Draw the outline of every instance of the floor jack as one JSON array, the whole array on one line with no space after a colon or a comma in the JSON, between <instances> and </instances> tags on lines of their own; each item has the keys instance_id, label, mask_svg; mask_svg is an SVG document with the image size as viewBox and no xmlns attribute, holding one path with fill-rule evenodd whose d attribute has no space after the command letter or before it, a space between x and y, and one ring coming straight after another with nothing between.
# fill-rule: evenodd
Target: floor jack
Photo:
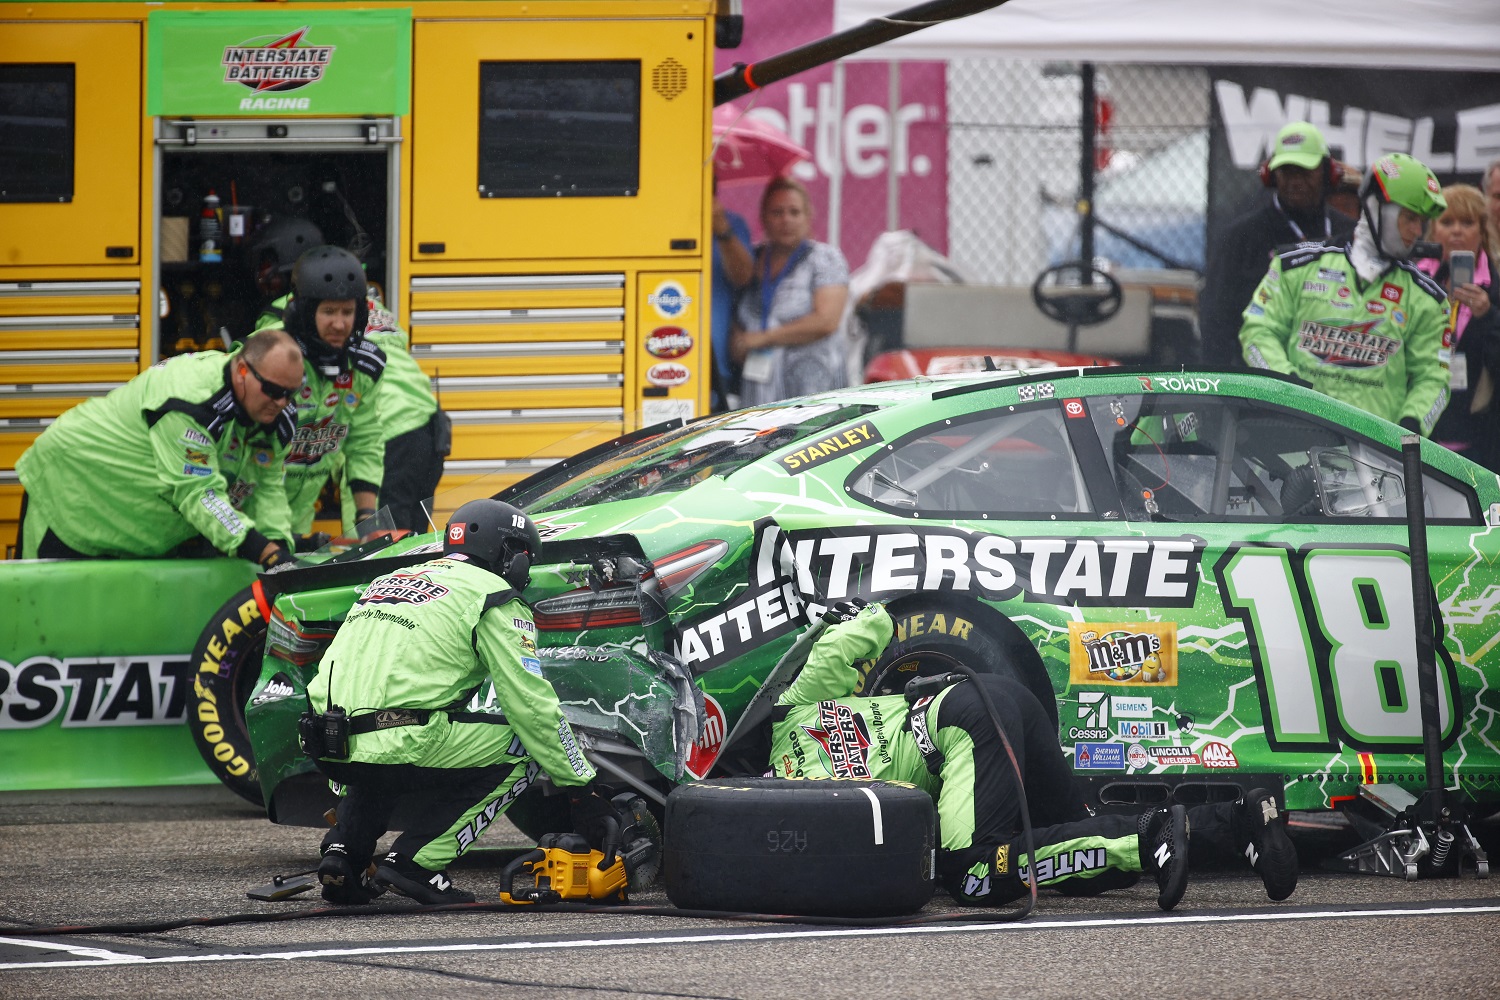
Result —
<instances>
[{"instance_id":1,"label":"floor jack","mask_svg":"<svg viewBox=\"0 0 1500 1000\"><path fill-rule=\"evenodd\" d=\"M1324 864L1333 870L1396 876L1408 879L1462 875L1466 858L1473 861L1478 878L1489 878L1487 855L1469 830L1461 806L1450 807L1446 802L1443 754L1440 739L1435 647L1441 640L1441 622L1433 612L1434 596L1428 566L1419 436L1410 433L1401 438L1413 597L1416 661L1426 788L1419 797L1396 783L1361 784L1357 798L1341 811L1366 841Z\"/></svg>"},{"instance_id":2,"label":"floor jack","mask_svg":"<svg viewBox=\"0 0 1500 1000\"><path fill-rule=\"evenodd\" d=\"M1397 784L1361 784L1357 800L1344 808L1342 813L1365 842L1324 863L1331 870L1402 877L1411 882L1421 877L1460 876L1468 861L1472 861L1478 879L1489 878L1488 858L1462 818L1433 803L1425 793L1421 799ZM1437 813L1437 819L1424 821L1421 816Z\"/></svg>"}]
</instances>

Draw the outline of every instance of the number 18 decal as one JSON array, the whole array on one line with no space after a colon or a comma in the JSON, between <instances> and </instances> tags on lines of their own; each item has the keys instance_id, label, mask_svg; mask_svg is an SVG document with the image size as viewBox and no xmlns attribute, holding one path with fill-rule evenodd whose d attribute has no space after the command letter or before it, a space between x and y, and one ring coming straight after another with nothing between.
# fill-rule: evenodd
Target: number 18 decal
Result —
<instances>
[{"instance_id":1,"label":"number 18 decal","mask_svg":"<svg viewBox=\"0 0 1500 1000\"><path fill-rule=\"evenodd\" d=\"M1340 743L1367 751L1420 752L1421 735L1411 571L1408 555L1404 550L1348 547L1311 548L1295 554L1282 547L1248 547L1232 552L1215 568L1228 612L1244 621L1261 694L1267 741L1276 749L1338 749ZM1440 737L1445 748L1454 741L1459 711L1456 668L1438 636L1435 640Z\"/></svg>"}]
</instances>

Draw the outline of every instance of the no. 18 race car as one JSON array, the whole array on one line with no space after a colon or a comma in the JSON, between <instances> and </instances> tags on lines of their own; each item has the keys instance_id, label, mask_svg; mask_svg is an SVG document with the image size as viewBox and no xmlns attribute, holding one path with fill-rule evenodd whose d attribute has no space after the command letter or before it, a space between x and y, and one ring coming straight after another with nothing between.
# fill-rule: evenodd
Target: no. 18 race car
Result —
<instances>
[{"instance_id":1,"label":"no. 18 race car","mask_svg":"<svg viewBox=\"0 0 1500 1000\"><path fill-rule=\"evenodd\" d=\"M1426 778L1416 633L1429 628L1435 641L1436 731L1443 783L1480 832L1500 805L1500 657L1494 608L1500 597L1500 487L1494 474L1429 441L1420 448L1432 620L1417 621L1399 427L1273 376L1112 368L970 374L871 385L644 430L565 461L499 494L535 517L546 541L526 597L533 604L546 668L612 779L661 797L675 782L783 768L752 735L723 743L772 667L823 606L855 597L888 603L897 634L879 661L861 665L868 689L897 690L912 676L946 668L947 657L1023 680L1055 711L1060 741L1098 806L1229 799L1256 785L1276 788L1291 811L1328 820L1369 785L1421 793ZM328 792L296 750L295 720L319 653L373 576L430 557L440 544L431 534L260 581L260 597L271 612L269 652L253 677L239 677L256 788L275 820L296 821L322 812ZM524 830L544 830L556 817L545 779L518 801L511 815Z\"/></svg>"}]
</instances>

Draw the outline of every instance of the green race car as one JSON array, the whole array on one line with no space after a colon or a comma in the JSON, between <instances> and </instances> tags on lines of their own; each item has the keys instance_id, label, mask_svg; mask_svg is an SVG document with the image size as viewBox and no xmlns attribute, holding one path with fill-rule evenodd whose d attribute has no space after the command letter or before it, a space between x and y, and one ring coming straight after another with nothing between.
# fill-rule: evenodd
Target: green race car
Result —
<instances>
[{"instance_id":1,"label":"green race car","mask_svg":"<svg viewBox=\"0 0 1500 1000\"><path fill-rule=\"evenodd\" d=\"M1500 651L1494 607L1500 599L1500 484L1494 474L1429 441L1420 443L1431 621L1417 621L1400 428L1315 392L1268 375L1102 368L1025 373L976 373L866 386L644 430L565 461L499 494L534 517L546 542L529 591L547 669L610 776L658 798L681 780L776 770L758 733L728 735L772 668L824 605L855 597L889 604L897 636L880 660L864 665L867 691L898 690L910 676L946 670L947 657L1021 679L1055 708L1059 737L1098 806L1227 799L1260 784L1280 790L1288 809L1331 818L1367 784L1421 791L1426 781L1416 633L1426 627L1434 639L1440 777L1479 825L1500 807ZM261 579L271 616L269 652L253 679L239 678L258 788L274 819L297 822L326 808L326 786L295 749L303 686L344 613L374 575L429 557L440 543L423 535L360 557ZM551 816L545 782L512 810L521 828L543 830Z\"/></svg>"}]
</instances>

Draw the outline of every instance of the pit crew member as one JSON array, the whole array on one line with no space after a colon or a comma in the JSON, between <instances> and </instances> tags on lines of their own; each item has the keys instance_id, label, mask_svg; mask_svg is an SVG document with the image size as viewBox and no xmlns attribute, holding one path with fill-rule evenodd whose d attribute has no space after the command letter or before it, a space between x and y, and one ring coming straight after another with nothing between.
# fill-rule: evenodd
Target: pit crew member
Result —
<instances>
[{"instance_id":1,"label":"pit crew member","mask_svg":"<svg viewBox=\"0 0 1500 1000\"><path fill-rule=\"evenodd\" d=\"M279 325L292 335L304 354L305 383L296 398L297 430L285 464L286 491L294 532L301 538L310 532L321 487L343 461L356 505L356 522L376 513L384 470L384 443L379 412L386 357L382 349L364 337L369 315L364 269L356 257L342 248L322 245L304 253L292 268L293 294L285 303Z\"/></svg>"},{"instance_id":2,"label":"pit crew member","mask_svg":"<svg viewBox=\"0 0 1500 1000\"><path fill-rule=\"evenodd\" d=\"M1293 376L1317 389L1427 436L1448 402L1449 391L1449 324L1445 292L1432 278L1418 270L1410 258L1427 220L1440 216L1447 205L1436 178L1424 164L1405 153L1390 153L1375 161L1360 190L1361 216L1350 243L1300 246L1276 257L1244 312L1239 342L1251 368L1269 369Z\"/></svg>"},{"instance_id":3,"label":"pit crew member","mask_svg":"<svg viewBox=\"0 0 1500 1000\"><path fill-rule=\"evenodd\" d=\"M447 868L545 770L555 784L573 789L575 823L586 833L589 822L611 813L605 798L592 790L595 773L561 711L555 691L540 671L532 612L520 597L541 544L537 528L528 516L509 504L483 498L460 506L447 525L442 557L375 579L349 614L326 653L308 690L312 711L323 719L342 710L348 719L348 753L325 745L315 766L344 787L335 826L323 839L319 876L325 900L345 904L366 903L385 886L425 904L473 902L473 894L453 887ZM393 809L403 797L415 821L395 840L370 877L368 868ZM470 699L486 679L493 681L499 712L468 711Z\"/></svg>"},{"instance_id":4,"label":"pit crew member","mask_svg":"<svg viewBox=\"0 0 1500 1000\"><path fill-rule=\"evenodd\" d=\"M18 548L23 558L157 557L205 554L204 548L253 561L268 569L292 561L290 517L282 479L282 465L296 426L291 400L301 387L302 363L295 343L283 332L250 335L233 354L210 351L173 357L156 365L102 397L92 398L61 414L20 457L16 468L23 485L23 524Z\"/></svg>"},{"instance_id":5,"label":"pit crew member","mask_svg":"<svg viewBox=\"0 0 1500 1000\"><path fill-rule=\"evenodd\" d=\"M1234 839L1261 877L1272 900L1286 899L1296 888L1297 859L1273 795L1257 788L1240 803L1152 810L1140 815L1090 815L1048 716L1029 688L1008 677L981 674L910 702L905 696L851 697L860 675L852 663L878 656L892 638L893 626L884 606L852 603L834 606L824 617L831 623L813 645L807 662L772 710L772 771L785 777L894 779L915 784L936 797L940 831L936 873L958 904L998 906L1026 894L1026 873L1034 870L1038 887L1087 896L1134 884L1141 872L1156 875L1160 908L1169 910L1181 899L1186 884L1188 830ZM1016 776L1020 771L1037 857L1028 864ZM1001 741L982 695L988 694L1010 744Z\"/></svg>"}]
</instances>

